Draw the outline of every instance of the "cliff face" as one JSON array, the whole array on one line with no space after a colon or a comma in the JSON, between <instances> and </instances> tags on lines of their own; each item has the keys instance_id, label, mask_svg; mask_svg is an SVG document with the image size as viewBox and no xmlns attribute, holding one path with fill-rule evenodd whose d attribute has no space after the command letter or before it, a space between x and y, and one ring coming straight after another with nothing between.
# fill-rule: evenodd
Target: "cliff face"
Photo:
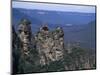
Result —
<instances>
[{"instance_id":1,"label":"cliff face","mask_svg":"<svg viewBox=\"0 0 100 75\"><path fill-rule=\"evenodd\" d=\"M16 73L29 73L34 71L35 63L36 60L34 59L39 56L34 55L37 54L33 52L35 52L34 49L34 45L32 43L32 34L31 30L30 21L26 19L23 19L20 23L18 29L18 36L20 40L21 44L20 49L20 54L21 52L20 57L18 62L19 62L18 72Z\"/></svg>"},{"instance_id":2,"label":"cliff face","mask_svg":"<svg viewBox=\"0 0 100 75\"><path fill-rule=\"evenodd\" d=\"M22 48L22 52L24 55L28 55L30 49L31 41L31 33L32 35L31 30L30 22L28 20L24 19L25 20L22 20L19 26L18 31L18 35L22 43L22 47L20 48Z\"/></svg>"},{"instance_id":3,"label":"cliff face","mask_svg":"<svg viewBox=\"0 0 100 75\"><path fill-rule=\"evenodd\" d=\"M16 33L13 27L13 42L14 42L13 44L14 46L16 42L16 46L17 49L15 49L15 45L13 48L13 50L15 54L12 55L14 55L19 58L18 59L17 61L15 58L14 58L16 61L12 63L18 62L17 63L17 67L16 69L12 68L15 70L15 74L16 72L19 73L27 73L39 71L37 70L43 66L50 65L52 62L61 61L64 59L64 36L63 29L61 27L57 27L54 31L50 31L48 27L45 25L39 28L41 29L35 34L37 35L32 35L32 33L30 23L27 19L23 19L20 23L18 27L18 29L17 33ZM17 43L16 40L16 38L20 40ZM16 53L19 51L19 54L16 55ZM18 51L14 51L17 50L18 50ZM39 66L41 67L38 67Z\"/></svg>"},{"instance_id":4,"label":"cliff face","mask_svg":"<svg viewBox=\"0 0 100 75\"><path fill-rule=\"evenodd\" d=\"M35 37L36 43L36 51L37 49L40 57L40 64L43 65L48 64L53 61L57 61L63 59L64 47L64 37L63 39L64 34L62 28L59 27L57 28L53 31L49 31L48 27L46 26L42 26L44 27L41 27L39 32L37 33Z\"/></svg>"},{"instance_id":5,"label":"cliff face","mask_svg":"<svg viewBox=\"0 0 100 75\"><path fill-rule=\"evenodd\" d=\"M55 30L51 31L50 30L46 25L41 26L37 33L34 36L32 33L31 28L30 21L26 19L23 19L20 23L18 27L18 31L16 32L13 27L12 31L13 35L12 34L13 40L12 40L13 58L13 73L28 73L45 72L61 71L70 70L74 70L91 69L95 69L96 67L95 55L91 55L90 52L79 47L70 48L71 50L71 52L68 52L67 48L65 48L64 41L64 33L62 28L60 27L55 28Z\"/></svg>"}]
</instances>

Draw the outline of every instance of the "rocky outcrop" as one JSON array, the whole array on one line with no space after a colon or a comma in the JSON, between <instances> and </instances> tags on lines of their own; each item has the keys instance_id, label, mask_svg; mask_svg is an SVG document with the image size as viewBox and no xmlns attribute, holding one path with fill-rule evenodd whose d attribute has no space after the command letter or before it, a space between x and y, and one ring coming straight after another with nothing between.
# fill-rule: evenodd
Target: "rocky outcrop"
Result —
<instances>
[{"instance_id":1,"label":"rocky outcrop","mask_svg":"<svg viewBox=\"0 0 100 75\"><path fill-rule=\"evenodd\" d=\"M21 47L20 45L21 50L20 48L21 53L19 61L19 69L18 73L22 73L20 72L25 73L33 72L34 68L34 55L32 43L32 33L30 24L31 24L29 20L25 19L22 19L18 27L18 36L21 42Z\"/></svg>"},{"instance_id":2,"label":"rocky outcrop","mask_svg":"<svg viewBox=\"0 0 100 75\"><path fill-rule=\"evenodd\" d=\"M47 72L71 70L76 70L91 69L95 69L96 67L96 60L95 55L89 54L91 53L87 50L80 48L80 46L78 46L74 45L73 47L69 45L67 47L64 43L64 33L62 28L60 27L55 28L55 30L50 30L47 25L42 25L36 34L32 34L31 27L31 22L29 20L25 19L21 20L21 21L18 26L18 30L16 32L13 26L12 31L12 37L13 60L13 73L30 73L43 72Z\"/></svg>"},{"instance_id":3,"label":"rocky outcrop","mask_svg":"<svg viewBox=\"0 0 100 75\"><path fill-rule=\"evenodd\" d=\"M20 41L20 47L19 45L20 51L20 55L18 63L19 63L18 66L19 66L18 73L24 72L22 73L34 72L36 71L36 67L34 66L41 66L50 65L50 63L57 61L63 60L64 54L64 33L62 28L61 27L57 27L55 30L51 31L49 29L46 25L42 25L44 26L40 27L40 30L35 34L37 35L32 35L31 27L30 24L31 24L29 20L25 19L23 19L19 24L18 29L18 33L16 33L16 34ZM16 38L15 36L14 38Z\"/></svg>"},{"instance_id":4,"label":"rocky outcrop","mask_svg":"<svg viewBox=\"0 0 100 75\"><path fill-rule=\"evenodd\" d=\"M43 65L48 64L53 61L57 61L63 59L64 45L64 34L62 28L58 27L53 31L50 31L48 27L45 25L44 26L40 28L39 32L38 32L36 36L35 34L36 46L36 51L37 49L40 57L40 64Z\"/></svg>"},{"instance_id":5,"label":"rocky outcrop","mask_svg":"<svg viewBox=\"0 0 100 75\"><path fill-rule=\"evenodd\" d=\"M31 30L30 22L28 20L24 19L23 19L19 25L18 31L18 35L22 43L22 53L24 53L24 55L28 55L30 49L31 39L31 33L32 35Z\"/></svg>"}]
</instances>

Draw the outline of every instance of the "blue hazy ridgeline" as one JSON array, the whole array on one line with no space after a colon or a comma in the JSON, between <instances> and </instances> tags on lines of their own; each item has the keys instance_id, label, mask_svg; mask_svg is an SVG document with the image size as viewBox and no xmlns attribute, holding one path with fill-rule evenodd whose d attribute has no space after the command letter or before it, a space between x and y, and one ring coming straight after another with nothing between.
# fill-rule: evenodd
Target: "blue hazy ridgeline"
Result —
<instances>
[{"instance_id":1,"label":"blue hazy ridgeline","mask_svg":"<svg viewBox=\"0 0 100 75\"><path fill-rule=\"evenodd\" d=\"M96 39L95 41L96 36L95 38L96 32L95 33L96 29L95 31L96 26L96 22L95 13L88 13L74 12L70 12L54 11L38 10L31 10L19 8L14 8L12 9L13 13L12 11L13 24L16 30L18 26L18 24L22 18L27 18L31 21L32 31L33 33L37 32L40 26L44 24L48 24L48 26L51 30L56 28L57 26L61 26L63 29L65 34L64 36L65 42L80 42L80 45L85 48L90 48L95 49Z\"/></svg>"}]
</instances>

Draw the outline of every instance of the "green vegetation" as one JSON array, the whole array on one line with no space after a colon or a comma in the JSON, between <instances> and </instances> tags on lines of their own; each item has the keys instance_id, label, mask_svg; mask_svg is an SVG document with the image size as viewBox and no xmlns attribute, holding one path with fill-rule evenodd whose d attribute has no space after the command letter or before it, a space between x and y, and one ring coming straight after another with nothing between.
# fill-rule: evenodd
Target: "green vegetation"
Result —
<instances>
[{"instance_id":1,"label":"green vegetation","mask_svg":"<svg viewBox=\"0 0 100 75\"><path fill-rule=\"evenodd\" d=\"M59 28L52 32L48 34L47 30L42 30L42 33L38 32L39 35L36 38L38 39L34 39L30 36L32 36L31 26L27 26L31 23L27 20L25 19L21 21L22 26L21 33L18 34L15 31L13 27L13 38L12 42L13 64L13 72L14 74L23 73L31 73L48 72L64 71L75 70L93 69L97 68L96 67L96 58L95 53L92 54L91 50L84 49L79 46L75 45L74 47L72 46L70 46L70 49L66 48L65 47L63 38L64 34L62 29L59 30ZM27 29L27 34L25 34L25 33ZM21 37L19 37L19 34L20 34Z\"/></svg>"}]
</instances>

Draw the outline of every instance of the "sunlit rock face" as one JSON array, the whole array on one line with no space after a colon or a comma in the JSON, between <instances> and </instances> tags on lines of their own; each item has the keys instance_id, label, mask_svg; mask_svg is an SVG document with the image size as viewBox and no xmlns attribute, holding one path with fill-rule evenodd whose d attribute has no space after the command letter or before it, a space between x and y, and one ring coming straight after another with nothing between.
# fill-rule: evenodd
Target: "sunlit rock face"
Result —
<instances>
[{"instance_id":1,"label":"sunlit rock face","mask_svg":"<svg viewBox=\"0 0 100 75\"><path fill-rule=\"evenodd\" d=\"M26 55L28 55L29 50L30 50L31 36L31 29L30 22L26 19L24 19L20 22L18 30L18 35L22 43L22 52Z\"/></svg>"},{"instance_id":2,"label":"sunlit rock face","mask_svg":"<svg viewBox=\"0 0 100 75\"><path fill-rule=\"evenodd\" d=\"M47 25L45 25L41 27L40 30L35 37L36 43L36 48L38 51L40 58L40 64L43 65L49 64L49 63L54 61L58 61L62 59L63 59L64 44L64 37L63 39L64 35L62 28L58 27L53 31L49 31L49 27L48 29Z\"/></svg>"},{"instance_id":3,"label":"sunlit rock face","mask_svg":"<svg viewBox=\"0 0 100 75\"><path fill-rule=\"evenodd\" d=\"M51 31L49 29L47 26L48 25L45 25L41 26L37 33L33 35L32 34L30 22L26 19L23 19L20 23L18 27L18 36L21 42L21 46L20 49L21 47L20 51L21 51L19 62L19 73L22 72L21 70L23 70L23 73L25 73L38 71L37 69L42 67L35 67L38 66L43 66L50 65L50 63L62 60L64 59L64 35L63 31L61 27L57 27L55 30Z\"/></svg>"},{"instance_id":4,"label":"sunlit rock face","mask_svg":"<svg viewBox=\"0 0 100 75\"><path fill-rule=\"evenodd\" d=\"M60 27L58 27L51 31L48 27L49 26L45 25L41 26L37 33L33 34L32 33L31 28L30 21L26 19L22 19L24 20L21 20L18 26L18 31L15 31L14 26L12 29L12 40L13 58L13 66L14 70L12 71L16 74L17 73L28 73L45 72L53 72L57 71L74 70L91 69L95 69L96 67L95 55L92 55L86 48L86 50L80 47L75 44L74 46L70 44L71 45L66 46L66 44L64 44L64 33L62 28Z\"/></svg>"},{"instance_id":5,"label":"sunlit rock face","mask_svg":"<svg viewBox=\"0 0 100 75\"><path fill-rule=\"evenodd\" d=\"M21 52L19 62L19 69L18 73L24 72L23 73L33 72L34 66L34 56L32 44L32 39L31 41L32 37L31 27L30 23L31 24L29 20L25 19L21 20L21 21L18 28L18 36L21 42L21 50L20 48Z\"/></svg>"}]
</instances>

